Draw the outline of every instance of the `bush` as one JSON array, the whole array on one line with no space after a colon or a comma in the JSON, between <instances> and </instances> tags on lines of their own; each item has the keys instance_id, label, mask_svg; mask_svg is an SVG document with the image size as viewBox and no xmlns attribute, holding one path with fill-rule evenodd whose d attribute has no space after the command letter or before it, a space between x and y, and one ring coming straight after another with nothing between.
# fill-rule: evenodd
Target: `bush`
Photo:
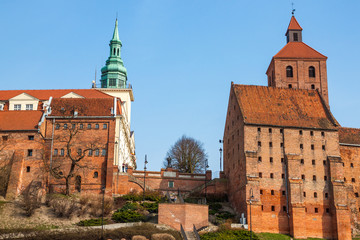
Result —
<instances>
[{"instance_id":1,"label":"bush","mask_svg":"<svg viewBox=\"0 0 360 240\"><path fill-rule=\"evenodd\" d=\"M41 200L38 195L39 194L40 188L42 186L36 186L36 185L31 183L29 187L25 190L24 190L22 194L22 198L20 202L20 204L24 211L26 216L31 216L37 208L39 208L41 204Z\"/></svg>"},{"instance_id":2,"label":"bush","mask_svg":"<svg viewBox=\"0 0 360 240\"><path fill-rule=\"evenodd\" d=\"M96 219L93 219L83 220L77 223L78 226L99 226L103 225L101 223L102 219L100 218ZM103 224L106 225L104 224L108 224L111 222L107 219L103 219Z\"/></svg>"},{"instance_id":3,"label":"bush","mask_svg":"<svg viewBox=\"0 0 360 240\"><path fill-rule=\"evenodd\" d=\"M219 203L215 203L217 202L213 203L209 203L209 209L214 210L217 212L222 208L222 205Z\"/></svg>"},{"instance_id":4,"label":"bush","mask_svg":"<svg viewBox=\"0 0 360 240\"><path fill-rule=\"evenodd\" d=\"M143 199L143 198L148 201L152 201L161 202L163 198L161 193L156 191L145 191L145 195L144 197L142 192L131 192L128 194L122 196L123 199L129 201L142 201Z\"/></svg>"},{"instance_id":5,"label":"bush","mask_svg":"<svg viewBox=\"0 0 360 240\"><path fill-rule=\"evenodd\" d=\"M74 198L59 194L55 194L57 195L52 195L48 202L49 206L52 208L55 213L57 217L64 217L69 218L80 210L80 205L78 204L76 199Z\"/></svg>"},{"instance_id":6,"label":"bush","mask_svg":"<svg viewBox=\"0 0 360 240\"><path fill-rule=\"evenodd\" d=\"M103 195L99 194L82 194L79 201L81 206L82 212L81 216L85 213L89 213L91 216L96 217L100 217L102 214L103 205L102 207L103 199ZM113 202L114 204L113 198L108 196L104 196L104 216L106 216L110 214L113 208Z\"/></svg>"},{"instance_id":7,"label":"bush","mask_svg":"<svg viewBox=\"0 0 360 240\"><path fill-rule=\"evenodd\" d=\"M219 212L216 216L217 219L222 220L231 219L235 217L235 215L229 212L225 211L220 211L222 212Z\"/></svg>"},{"instance_id":8,"label":"bush","mask_svg":"<svg viewBox=\"0 0 360 240\"><path fill-rule=\"evenodd\" d=\"M144 202L140 204L142 205L141 206L145 208L149 213L157 213L158 211L158 204L157 202L153 203L149 202Z\"/></svg>"},{"instance_id":9,"label":"bush","mask_svg":"<svg viewBox=\"0 0 360 240\"><path fill-rule=\"evenodd\" d=\"M134 222L143 221L145 220L145 216L139 213L134 210L119 210L113 214L112 219L116 222L124 223L129 222Z\"/></svg>"},{"instance_id":10,"label":"bush","mask_svg":"<svg viewBox=\"0 0 360 240\"><path fill-rule=\"evenodd\" d=\"M249 239L250 239L250 233L249 231L241 230L223 230L225 231L220 231L211 233L207 233L200 236L200 239L203 240L213 240L217 239L228 240ZM252 239L257 240L259 239L253 232L252 237Z\"/></svg>"}]
</instances>

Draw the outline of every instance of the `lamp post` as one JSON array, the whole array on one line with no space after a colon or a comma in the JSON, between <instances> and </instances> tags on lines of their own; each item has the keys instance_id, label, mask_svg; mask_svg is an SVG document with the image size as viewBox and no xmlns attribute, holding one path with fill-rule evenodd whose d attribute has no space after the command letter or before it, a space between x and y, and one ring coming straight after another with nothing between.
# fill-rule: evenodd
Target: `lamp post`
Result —
<instances>
[{"instance_id":1,"label":"lamp post","mask_svg":"<svg viewBox=\"0 0 360 240\"><path fill-rule=\"evenodd\" d=\"M249 201L250 205L250 235L251 233L250 238L252 240L252 216L251 209L252 199L254 198L253 194L253 190L254 189L250 188L250 197Z\"/></svg>"},{"instance_id":2,"label":"lamp post","mask_svg":"<svg viewBox=\"0 0 360 240\"><path fill-rule=\"evenodd\" d=\"M207 168L209 168L208 163L208 159L205 159L205 205L207 201L207 177L206 172L207 174Z\"/></svg>"},{"instance_id":3,"label":"lamp post","mask_svg":"<svg viewBox=\"0 0 360 240\"><path fill-rule=\"evenodd\" d=\"M145 187L146 185L145 186L146 180L146 171L147 169L146 164L148 163L147 159L147 155L145 155L144 168L144 181L143 196L143 201L145 201Z\"/></svg>"},{"instance_id":4,"label":"lamp post","mask_svg":"<svg viewBox=\"0 0 360 240\"><path fill-rule=\"evenodd\" d=\"M105 186L102 186L102 190L101 188L103 194L102 205L102 216L101 223L102 227L101 234L101 240L105 239L104 238L104 226L103 222L104 212L104 203L105 189L106 189Z\"/></svg>"},{"instance_id":5,"label":"lamp post","mask_svg":"<svg viewBox=\"0 0 360 240\"><path fill-rule=\"evenodd\" d=\"M220 173L222 170L222 153L223 149L220 147L219 151L220 153ZM223 142L223 140L219 139L219 143L222 144ZM220 178L220 174L219 172L219 176Z\"/></svg>"}]
</instances>

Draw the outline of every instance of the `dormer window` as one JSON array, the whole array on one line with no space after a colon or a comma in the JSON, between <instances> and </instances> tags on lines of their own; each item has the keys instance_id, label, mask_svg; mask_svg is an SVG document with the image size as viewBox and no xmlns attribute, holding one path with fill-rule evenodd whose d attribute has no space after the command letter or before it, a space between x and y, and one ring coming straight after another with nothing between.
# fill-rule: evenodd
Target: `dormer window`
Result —
<instances>
[{"instance_id":1,"label":"dormer window","mask_svg":"<svg viewBox=\"0 0 360 240\"><path fill-rule=\"evenodd\" d=\"M14 110L21 110L21 104L14 104Z\"/></svg>"},{"instance_id":2,"label":"dormer window","mask_svg":"<svg viewBox=\"0 0 360 240\"><path fill-rule=\"evenodd\" d=\"M33 104L26 104L26 110L33 110Z\"/></svg>"},{"instance_id":3,"label":"dormer window","mask_svg":"<svg viewBox=\"0 0 360 240\"><path fill-rule=\"evenodd\" d=\"M293 77L293 70L292 66L287 66L286 69L286 77Z\"/></svg>"}]
</instances>

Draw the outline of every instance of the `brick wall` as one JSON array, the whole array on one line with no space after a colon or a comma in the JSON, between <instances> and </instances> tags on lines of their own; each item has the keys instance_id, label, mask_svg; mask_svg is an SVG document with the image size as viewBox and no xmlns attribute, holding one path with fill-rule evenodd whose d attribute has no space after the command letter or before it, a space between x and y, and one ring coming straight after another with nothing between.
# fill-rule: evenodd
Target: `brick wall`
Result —
<instances>
[{"instance_id":1,"label":"brick wall","mask_svg":"<svg viewBox=\"0 0 360 240\"><path fill-rule=\"evenodd\" d=\"M179 231L180 231L180 225L181 223L185 231L193 231L193 224L198 229L202 227L208 226L208 205L191 204L189 203L182 204L160 203L158 211L158 224L165 224Z\"/></svg>"}]
</instances>

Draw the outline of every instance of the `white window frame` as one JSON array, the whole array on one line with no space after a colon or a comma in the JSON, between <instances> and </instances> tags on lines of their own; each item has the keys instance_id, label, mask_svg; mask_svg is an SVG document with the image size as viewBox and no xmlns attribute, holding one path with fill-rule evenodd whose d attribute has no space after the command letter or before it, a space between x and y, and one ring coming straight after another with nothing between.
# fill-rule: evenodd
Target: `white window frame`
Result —
<instances>
[{"instance_id":1,"label":"white window frame","mask_svg":"<svg viewBox=\"0 0 360 240\"><path fill-rule=\"evenodd\" d=\"M14 110L16 111L21 110L21 104L14 104Z\"/></svg>"},{"instance_id":2,"label":"white window frame","mask_svg":"<svg viewBox=\"0 0 360 240\"><path fill-rule=\"evenodd\" d=\"M26 110L33 110L33 104L26 104Z\"/></svg>"}]
</instances>

